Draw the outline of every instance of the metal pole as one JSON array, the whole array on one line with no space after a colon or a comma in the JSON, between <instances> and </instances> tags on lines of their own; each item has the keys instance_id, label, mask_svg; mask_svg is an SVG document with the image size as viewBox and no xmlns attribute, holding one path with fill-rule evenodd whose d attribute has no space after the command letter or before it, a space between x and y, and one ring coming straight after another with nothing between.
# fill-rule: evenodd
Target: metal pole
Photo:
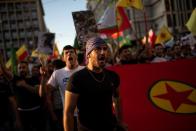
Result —
<instances>
[{"instance_id":1,"label":"metal pole","mask_svg":"<svg viewBox=\"0 0 196 131\"><path fill-rule=\"evenodd\" d=\"M174 17L175 17L173 13L174 7L172 9L172 2L173 1L169 0L170 9L171 15L170 14L171 18L171 22L172 26L171 24L172 28L172 33L175 39L176 34L174 33L176 33L175 30L176 32L174 22ZM174 0L173 2L175 2Z\"/></svg>"}]
</instances>

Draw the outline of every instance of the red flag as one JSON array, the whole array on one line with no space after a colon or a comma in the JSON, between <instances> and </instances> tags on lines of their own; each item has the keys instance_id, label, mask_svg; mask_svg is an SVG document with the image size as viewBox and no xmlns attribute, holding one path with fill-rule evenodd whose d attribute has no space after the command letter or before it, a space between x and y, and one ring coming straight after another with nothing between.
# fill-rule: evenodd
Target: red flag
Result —
<instances>
[{"instance_id":1,"label":"red flag","mask_svg":"<svg viewBox=\"0 0 196 131\"><path fill-rule=\"evenodd\" d=\"M156 40L156 36L152 29L150 29L148 33L148 42L150 43L151 47L155 47L154 46Z\"/></svg>"},{"instance_id":2,"label":"red flag","mask_svg":"<svg viewBox=\"0 0 196 131\"><path fill-rule=\"evenodd\" d=\"M196 72L195 68L196 66L196 59L188 59L186 60L181 60L170 62L159 63L153 64L144 64L116 66L111 67L111 69L117 72L120 76L121 83L120 86L120 93L122 101L122 105L123 119L128 125L129 130L138 131L196 131L196 126L195 122L196 118L196 78L195 76Z\"/></svg>"},{"instance_id":3,"label":"red flag","mask_svg":"<svg viewBox=\"0 0 196 131\"><path fill-rule=\"evenodd\" d=\"M112 34L111 36L113 39L117 39L118 37L122 37L123 36L123 32L121 31L122 32L117 32Z\"/></svg>"},{"instance_id":4,"label":"red flag","mask_svg":"<svg viewBox=\"0 0 196 131\"><path fill-rule=\"evenodd\" d=\"M123 7L117 7L117 19L116 17L118 26L118 31L123 31L130 28L131 26L131 25L127 16L125 12Z\"/></svg>"},{"instance_id":5,"label":"red flag","mask_svg":"<svg viewBox=\"0 0 196 131\"><path fill-rule=\"evenodd\" d=\"M148 33L148 45L149 43L150 47L154 47L155 42L156 40L156 36L152 29L150 29ZM147 40L146 42L146 36L144 36L142 40L142 43L145 44L146 44Z\"/></svg>"}]
</instances>

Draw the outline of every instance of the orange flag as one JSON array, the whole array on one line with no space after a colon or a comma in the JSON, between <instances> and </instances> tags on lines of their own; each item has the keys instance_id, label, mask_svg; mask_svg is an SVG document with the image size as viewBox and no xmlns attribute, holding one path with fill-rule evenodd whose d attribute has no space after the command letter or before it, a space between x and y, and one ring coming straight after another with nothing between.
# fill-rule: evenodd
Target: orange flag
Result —
<instances>
[{"instance_id":1,"label":"orange flag","mask_svg":"<svg viewBox=\"0 0 196 131\"><path fill-rule=\"evenodd\" d=\"M56 43L55 45L54 43L53 48L53 58L58 58L59 55L59 51Z\"/></svg>"}]
</instances>

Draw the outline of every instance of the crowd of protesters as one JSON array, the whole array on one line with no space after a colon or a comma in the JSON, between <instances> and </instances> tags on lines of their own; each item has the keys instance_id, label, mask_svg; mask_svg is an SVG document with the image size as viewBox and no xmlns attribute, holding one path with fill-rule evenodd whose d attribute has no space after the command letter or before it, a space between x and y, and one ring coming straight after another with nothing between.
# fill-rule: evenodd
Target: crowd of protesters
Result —
<instances>
[{"instance_id":1,"label":"crowd of protesters","mask_svg":"<svg viewBox=\"0 0 196 131\"><path fill-rule=\"evenodd\" d=\"M118 50L114 56L112 60L108 61L113 65L120 64L136 64L153 63L171 61L181 59L187 59L191 58L196 57L196 42L194 43L189 43L181 41L173 41L173 44L169 45L167 45L163 43L157 43L153 46L151 46L148 44L145 45L133 43L131 44L127 43L121 46Z\"/></svg>"},{"instance_id":2,"label":"crowd of protesters","mask_svg":"<svg viewBox=\"0 0 196 131\"><path fill-rule=\"evenodd\" d=\"M63 130L63 109L64 93L65 87L60 87L67 84L66 83L71 75L76 71L82 69L81 65L85 66L85 52L81 53L82 52L78 53L78 57L74 55L77 53L75 49L70 46L66 46L64 49L64 55L63 59L59 59L49 60L46 65L42 65L44 64L38 60L34 63L30 63L27 61L20 61L18 64L18 73L14 75L10 71L6 69L3 60L1 53L0 56L0 102L1 100L0 109L0 131L14 131L18 130L25 131L57 131ZM111 65L126 64L134 64L153 63L171 61L181 59L187 59L191 58L196 57L196 43L188 43L184 44L183 41L177 41L171 46L166 46L161 43L156 44L152 47L148 45L143 45L134 43L130 44L130 43L125 44L118 48L115 54L110 52L110 58L108 61L107 66ZM58 74L68 75L62 84L57 82L56 77L58 71ZM66 53L70 54L72 55L68 57ZM66 69L64 74L62 68ZM74 59L78 58L78 62ZM30 64L32 64L30 69L29 67ZM62 76L57 76L60 78ZM70 67L73 66L74 68Z\"/></svg>"}]
</instances>

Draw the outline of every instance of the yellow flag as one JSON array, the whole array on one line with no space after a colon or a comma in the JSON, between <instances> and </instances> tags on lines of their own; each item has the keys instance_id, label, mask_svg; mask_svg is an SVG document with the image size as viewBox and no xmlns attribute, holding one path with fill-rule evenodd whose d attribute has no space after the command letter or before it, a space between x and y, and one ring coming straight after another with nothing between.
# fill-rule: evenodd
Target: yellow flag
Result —
<instances>
[{"instance_id":1,"label":"yellow flag","mask_svg":"<svg viewBox=\"0 0 196 131\"><path fill-rule=\"evenodd\" d=\"M31 56L32 57L49 57L49 55L43 53L38 51L37 49L36 49L32 51Z\"/></svg>"},{"instance_id":2,"label":"yellow flag","mask_svg":"<svg viewBox=\"0 0 196 131\"><path fill-rule=\"evenodd\" d=\"M31 54L31 57L38 57L39 54L37 50L33 50Z\"/></svg>"},{"instance_id":3,"label":"yellow flag","mask_svg":"<svg viewBox=\"0 0 196 131\"><path fill-rule=\"evenodd\" d=\"M155 44L158 43L163 43L171 39L172 37L172 36L167 27L165 26L163 26L160 30L159 34L157 36Z\"/></svg>"},{"instance_id":4,"label":"yellow flag","mask_svg":"<svg viewBox=\"0 0 196 131\"><path fill-rule=\"evenodd\" d=\"M10 68L12 63L11 58L7 61L6 66L6 68L9 69Z\"/></svg>"},{"instance_id":5,"label":"yellow flag","mask_svg":"<svg viewBox=\"0 0 196 131\"><path fill-rule=\"evenodd\" d=\"M134 7L134 8L142 10L143 9L143 5L141 0L118 0L117 4L116 5L116 6L123 7Z\"/></svg>"},{"instance_id":6,"label":"yellow flag","mask_svg":"<svg viewBox=\"0 0 196 131\"><path fill-rule=\"evenodd\" d=\"M192 13L187 23L186 24L187 27L190 32L194 35L196 35L196 8L195 8Z\"/></svg>"}]
</instances>

